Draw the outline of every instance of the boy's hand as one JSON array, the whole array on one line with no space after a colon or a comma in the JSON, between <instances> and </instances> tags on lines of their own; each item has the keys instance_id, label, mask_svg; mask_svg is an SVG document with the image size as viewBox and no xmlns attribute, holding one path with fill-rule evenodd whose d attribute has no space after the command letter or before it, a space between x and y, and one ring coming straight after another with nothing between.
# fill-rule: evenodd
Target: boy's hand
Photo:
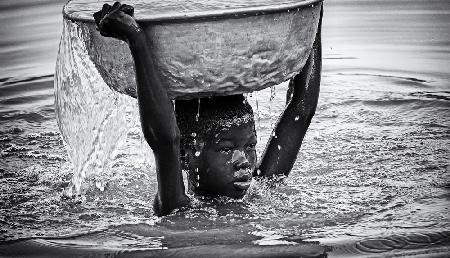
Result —
<instances>
[{"instance_id":1,"label":"boy's hand","mask_svg":"<svg viewBox=\"0 0 450 258\"><path fill-rule=\"evenodd\" d=\"M135 35L141 31L141 29L134 18L132 17L134 13L134 9L132 6L115 2L113 6L104 3L102 10L94 13L94 19L98 29L101 34L106 37L113 37L121 40L128 41L129 38Z\"/></svg>"}]
</instances>

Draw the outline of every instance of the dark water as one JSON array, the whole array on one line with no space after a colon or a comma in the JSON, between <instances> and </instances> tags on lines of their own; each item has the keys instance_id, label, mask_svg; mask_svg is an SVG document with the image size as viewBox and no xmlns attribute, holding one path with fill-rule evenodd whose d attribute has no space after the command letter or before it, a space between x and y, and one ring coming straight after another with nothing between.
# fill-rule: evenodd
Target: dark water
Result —
<instances>
[{"instance_id":1,"label":"dark water","mask_svg":"<svg viewBox=\"0 0 450 258\"><path fill-rule=\"evenodd\" d=\"M276 187L267 182L256 182L251 193L241 202L219 201L199 202L190 210L163 218L152 216L151 203L155 189L155 175L145 153L137 124L126 133L121 144L113 153L109 170L93 174L85 180L83 195L75 199L65 198L62 194L72 180L72 170L55 118L53 75L62 23L61 12L63 1L6 1L0 3L0 256L40 254L44 256L117 254L158 256L169 255L198 256L214 252L223 256L273 256L277 254L315 256L328 252L329 256L422 256L447 257L450 251L449 181L450 169L450 69L450 2L437 0L359 1L326 1L323 33L324 59L323 80L319 106L290 177ZM263 147L276 117L283 109L285 85L276 88L274 100L270 89L248 97L255 107L258 99L258 116L259 152ZM131 99L128 104L132 110L135 105Z\"/></svg>"}]
</instances>

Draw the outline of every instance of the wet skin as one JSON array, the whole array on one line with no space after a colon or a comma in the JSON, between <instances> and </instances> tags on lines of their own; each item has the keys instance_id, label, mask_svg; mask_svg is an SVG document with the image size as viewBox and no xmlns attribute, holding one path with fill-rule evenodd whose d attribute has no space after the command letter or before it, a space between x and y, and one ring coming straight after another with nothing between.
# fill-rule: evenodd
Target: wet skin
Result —
<instances>
[{"instance_id":1,"label":"wet skin","mask_svg":"<svg viewBox=\"0 0 450 258\"><path fill-rule=\"evenodd\" d=\"M255 129L253 121L237 125L231 125L231 127L224 128L214 137L205 143L198 157L194 155L189 155L189 162L191 165L191 173L198 173L198 183L193 190L199 194L205 194L220 195L235 198L242 198L248 189L252 178L252 174L256 167L257 157L255 148L257 141Z\"/></svg>"}]
</instances>

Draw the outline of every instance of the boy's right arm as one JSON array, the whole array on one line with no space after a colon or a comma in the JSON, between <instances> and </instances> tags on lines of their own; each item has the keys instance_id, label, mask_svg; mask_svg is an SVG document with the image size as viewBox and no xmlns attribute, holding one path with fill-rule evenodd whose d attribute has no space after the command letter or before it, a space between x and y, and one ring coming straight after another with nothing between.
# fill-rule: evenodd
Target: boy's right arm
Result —
<instances>
[{"instance_id":1,"label":"boy's right arm","mask_svg":"<svg viewBox=\"0 0 450 258\"><path fill-rule=\"evenodd\" d=\"M154 210L157 215L166 215L175 209L188 204L189 202L184 190L180 162L180 135L176 120L172 103L167 94L166 90L159 79L157 75L152 55L148 46L146 36L140 27L132 17L133 13L133 7L126 5L122 5L117 2L113 6L105 5L102 10L94 14L96 22L101 34L104 36L114 37L126 41L130 48L134 61L136 74L137 92L141 122L143 133L146 140L152 149L155 156L158 185L158 191L154 203Z\"/></svg>"},{"instance_id":2,"label":"boy's right arm","mask_svg":"<svg viewBox=\"0 0 450 258\"><path fill-rule=\"evenodd\" d=\"M319 96L322 60L321 28L322 22L323 10L321 10L320 18L314 43L308 59L301 72L292 79L290 85L292 96L288 94L289 98L288 104L280 117L264 152L259 168L259 174L255 173L256 176L270 177L274 175L283 175L288 176L296 160L305 135L315 113Z\"/></svg>"}]
</instances>

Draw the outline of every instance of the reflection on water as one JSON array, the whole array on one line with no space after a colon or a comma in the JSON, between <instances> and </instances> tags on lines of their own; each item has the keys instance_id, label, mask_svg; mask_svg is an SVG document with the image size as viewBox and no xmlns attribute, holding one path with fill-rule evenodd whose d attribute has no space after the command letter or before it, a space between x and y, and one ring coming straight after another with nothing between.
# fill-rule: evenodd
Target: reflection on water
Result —
<instances>
[{"instance_id":1,"label":"reflection on water","mask_svg":"<svg viewBox=\"0 0 450 258\"><path fill-rule=\"evenodd\" d=\"M72 180L72 172L55 118L53 78L45 75L53 73L57 44L62 26L59 7L55 8L50 0L44 5L1 2L0 18L10 26L1 26L0 119L0 241L37 237L42 238L23 242L3 242L0 246L0 255L14 254L5 252L33 251L51 254L128 254L124 250L140 251L142 255L163 255L147 249L195 255L212 250L230 255L233 250L242 254L280 253L320 255L327 251L330 256L437 255L444 256L450 252L449 224L449 97L449 15L450 9L448 1L371 1L329 0L325 2L324 39L324 71L319 106L293 171L288 179L274 187L272 182L255 182L249 195L241 203L227 200L200 201L186 211L162 218L152 217L151 204L155 189L155 178L137 122L134 101L129 99L123 117L112 119L100 129L75 120L72 124L106 133L98 142L104 143L111 134L119 140L109 152L108 169L96 175L94 162L87 176L81 199L65 198L62 194ZM277 86L272 102L270 89L247 96L258 116L258 152L262 150L270 132L270 126L284 107L285 85ZM108 106L121 105L121 97L100 87L95 89L108 98L97 101ZM130 125L122 135L108 132L124 121ZM93 134L73 141L75 145L94 141ZM92 107L106 116L113 109L102 109L93 103ZM43 26L30 29L31 17ZM89 114L89 110L70 110L76 112ZM102 85L101 81L91 78L96 85ZM93 95L86 101L96 101Z\"/></svg>"},{"instance_id":2,"label":"reflection on water","mask_svg":"<svg viewBox=\"0 0 450 258\"><path fill-rule=\"evenodd\" d=\"M58 50L58 42L62 29L61 23L62 19L61 13L62 7L66 1L64 0L31 0L27 1L1 0L0 6L0 79L16 81L14 80L38 76L54 74L55 62Z\"/></svg>"}]
</instances>

